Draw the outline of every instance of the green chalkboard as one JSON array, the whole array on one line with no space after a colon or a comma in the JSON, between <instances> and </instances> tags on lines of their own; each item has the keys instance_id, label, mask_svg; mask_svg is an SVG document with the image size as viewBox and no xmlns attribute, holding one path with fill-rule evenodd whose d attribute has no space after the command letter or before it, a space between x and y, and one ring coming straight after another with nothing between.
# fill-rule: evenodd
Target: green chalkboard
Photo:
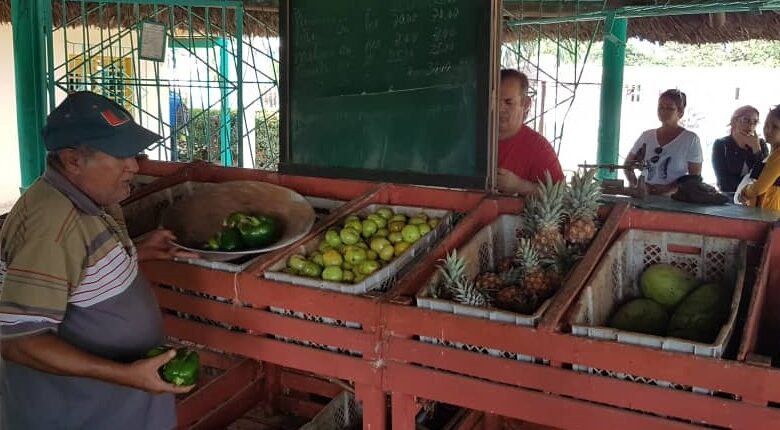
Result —
<instances>
[{"instance_id":1,"label":"green chalkboard","mask_svg":"<svg viewBox=\"0 0 780 430\"><path fill-rule=\"evenodd\" d=\"M282 46L284 70L282 88L283 114L282 171L455 186L484 187L487 169L488 94L490 47L490 2L474 0L289 0L282 5Z\"/></svg>"}]
</instances>

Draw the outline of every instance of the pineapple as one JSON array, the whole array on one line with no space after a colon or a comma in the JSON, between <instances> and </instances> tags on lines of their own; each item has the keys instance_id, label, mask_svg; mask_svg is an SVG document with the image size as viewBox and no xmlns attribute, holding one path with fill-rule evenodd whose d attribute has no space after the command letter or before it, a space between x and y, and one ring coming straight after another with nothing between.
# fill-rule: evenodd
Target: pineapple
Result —
<instances>
[{"instance_id":1,"label":"pineapple","mask_svg":"<svg viewBox=\"0 0 780 430\"><path fill-rule=\"evenodd\" d=\"M498 273L502 273L507 271L511 269L514 265L514 257L510 256L509 257L505 257L500 259L496 265L496 272Z\"/></svg>"},{"instance_id":2,"label":"pineapple","mask_svg":"<svg viewBox=\"0 0 780 430\"><path fill-rule=\"evenodd\" d=\"M522 278L523 273L523 269L519 267L510 267L509 269L504 271L499 274L499 278L501 279L503 285L514 285L520 282Z\"/></svg>"},{"instance_id":3,"label":"pineapple","mask_svg":"<svg viewBox=\"0 0 780 430\"><path fill-rule=\"evenodd\" d=\"M504 283L500 275L496 273L492 272L481 272L475 279L475 284L476 288L483 292L492 293L497 291L503 287Z\"/></svg>"},{"instance_id":4,"label":"pineapple","mask_svg":"<svg viewBox=\"0 0 780 430\"><path fill-rule=\"evenodd\" d=\"M595 235L597 230L595 221L598 208L598 201L601 196L601 187L599 182L595 180L596 169L586 170L581 176L578 171L571 179L571 185L564 199L565 211L568 217L568 221L565 227L564 236L567 242L578 244L589 243Z\"/></svg>"},{"instance_id":5,"label":"pineapple","mask_svg":"<svg viewBox=\"0 0 780 430\"><path fill-rule=\"evenodd\" d=\"M454 301L464 304L483 307L489 305L489 297L484 293L476 288L473 281L467 279L465 272L465 259L457 257L457 251L453 249L452 253L448 253L442 264L437 267L444 280L443 288Z\"/></svg>"},{"instance_id":6,"label":"pineapple","mask_svg":"<svg viewBox=\"0 0 780 430\"><path fill-rule=\"evenodd\" d=\"M438 265L437 268L443 278L443 282L439 286L437 296L445 298L450 298L452 289L451 286L455 281L465 276L465 260L457 257L457 251L453 249L452 253L448 253L445 259L441 260L442 264Z\"/></svg>"},{"instance_id":7,"label":"pineapple","mask_svg":"<svg viewBox=\"0 0 780 430\"><path fill-rule=\"evenodd\" d=\"M555 245L562 237L560 226L563 216L563 200L566 188L564 182L554 183L549 173L545 171L545 181L539 183L538 192L527 200L524 212L524 228L526 236L532 237L535 245L541 256L546 257L554 255Z\"/></svg>"},{"instance_id":8,"label":"pineapple","mask_svg":"<svg viewBox=\"0 0 780 430\"><path fill-rule=\"evenodd\" d=\"M538 308L541 303L541 301L538 296L518 286L511 286L501 289L496 295L496 304L501 308L523 314L531 314Z\"/></svg>"},{"instance_id":9,"label":"pineapple","mask_svg":"<svg viewBox=\"0 0 780 430\"><path fill-rule=\"evenodd\" d=\"M522 269L512 266L513 258L508 258L510 263L509 265L499 264L497 267L497 272L484 272L478 275L475 281L476 287L480 290L493 295L505 286L518 284L522 276Z\"/></svg>"},{"instance_id":10,"label":"pineapple","mask_svg":"<svg viewBox=\"0 0 780 430\"><path fill-rule=\"evenodd\" d=\"M567 243L562 240L556 244L556 248L554 256L552 258L545 262L545 275L548 283L557 287L561 285L562 281L565 276L573 266L578 257L574 246L568 246Z\"/></svg>"},{"instance_id":11,"label":"pineapple","mask_svg":"<svg viewBox=\"0 0 780 430\"><path fill-rule=\"evenodd\" d=\"M484 293L475 287L474 282L465 278L461 278L460 282L453 285L452 296L454 300L462 304L480 307L485 307L489 306L489 297Z\"/></svg>"},{"instance_id":12,"label":"pineapple","mask_svg":"<svg viewBox=\"0 0 780 430\"><path fill-rule=\"evenodd\" d=\"M519 239L516 254L516 259L519 264L519 268L522 270L521 283L525 291L541 298L545 299L552 295L555 285L550 285L542 267L542 262L532 240L528 239Z\"/></svg>"}]
</instances>

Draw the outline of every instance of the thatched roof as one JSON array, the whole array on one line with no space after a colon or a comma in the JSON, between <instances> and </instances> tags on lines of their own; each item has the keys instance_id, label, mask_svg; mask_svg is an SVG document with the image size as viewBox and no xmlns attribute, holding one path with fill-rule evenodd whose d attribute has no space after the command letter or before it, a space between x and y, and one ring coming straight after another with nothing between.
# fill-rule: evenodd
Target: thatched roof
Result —
<instances>
[{"instance_id":1,"label":"thatched roof","mask_svg":"<svg viewBox=\"0 0 780 430\"><path fill-rule=\"evenodd\" d=\"M741 13L669 16L646 18L632 18L628 20L628 37L636 37L656 42L675 42L695 44L740 41L753 39L780 40L780 12L765 12L761 14ZM522 24L523 14L515 12L505 15L505 22L510 23L505 28L505 40L536 40L540 34L553 39L566 38L589 40L595 31L595 40L603 40L603 21L586 21L577 23L516 25L518 21Z\"/></svg>"},{"instance_id":2,"label":"thatched roof","mask_svg":"<svg viewBox=\"0 0 780 430\"><path fill-rule=\"evenodd\" d=\"M104 28L120 26L126 28L135 26L139 21L152 17L157 21L168 24L173 23L179 30L186 30L191 26L197 33L226 34L235 34L236 28L234 9L215 7L210 8L194 7L178 6L171 8L163 5L153 6L139 6L137 10L133 4L118 5L110 4L100 6L96 3L85 3L86 19L82 18L82 2L65 2L66 7L58 0L52 0L53 23L55 28L61 27L64 23L71 27L81 26L85 21L94 26ZM249 1L245 1L243 25L244 35L265 36L278 36L278 7L272 1ZM0 0L0 22L10 22L10 0Z\"/></svg>"},{"instance_id":3,"label":"thatched roof","mask_svg":"<svg viewBox=\"0 0 780 430\"><path fill-rule=\"evenodd\" d=\"M633 18L629 20L628 36L661 42L672 41L684 43L700 43L738 41L753 39L780 40L780 12L765 12L759 14L744 12L740 13L668 16L647 18ZM573 38L588 40L595 35L595 40L602 40L602 21L586 21L575 23L532 25L506 25L504 33L506 39L536 40L541 34L550 38ZM604 1L578 2L578 9L574 10L564 2L558 2L555 11L543 10L533 4L532 0L517 1L505 0L505 19L506 23L545 17L600 11L604 6ZM266 36L278 35L278 0L245 0L244 34ZM115 27L121 14L121 25L126 27L136 23L136 14L132 5L117 6L112 5L99 8L87 6L90 25ZM222 29L223 13L222 8L210 8L209 13L210 27L206 25L204 8L192 8L192 26L199 32L206 32L209 27L214 34L226 31L231 34L236 30L232 10L226 9L225 29ZM81 25L81 3L67 2L68 8L63 11L60 0L53 0L54 26L60 26L65 15L71 27ZM184 29L190 24L187 8L175 7L173 23ZM0 0L0 22L10 22L10 0ZM623 1L609 0L608 4L612 6L623 6L631 4L656 3L656 1ZM170 23L170 10L160 5L157 20ZM140 16L145 17L154 12L154 7L142 6Z\"/></svg>"}]
</instances>

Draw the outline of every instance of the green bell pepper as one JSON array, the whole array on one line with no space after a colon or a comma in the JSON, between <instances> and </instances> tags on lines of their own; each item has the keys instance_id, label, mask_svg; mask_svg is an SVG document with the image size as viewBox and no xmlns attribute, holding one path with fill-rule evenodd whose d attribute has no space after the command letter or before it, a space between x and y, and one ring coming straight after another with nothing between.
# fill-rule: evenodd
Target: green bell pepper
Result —
<instances>
[{"instance_id":1,"label":"green bell pepper","mask_svg":"<svg viewBox=\"0 0 780 430\"><path fill-rule=\"evenodd\" d=\"M244 244L242 240L242 236L238 228L234 227L227 227L222 230L220 240L220 249L224 251L237 251L243 248Z\"/></svg>"},{"instance_id":2,"label":"green bell pepper","mask_svg":"<svg viewBox=\"0 0 780 430\"><path fill-rule=\"evenodd\" d=\"M203 245L203 249L207 250L211 250L214 251L219 250L220 246L221 238L221 232L218 232L218 233L208 239L208 241Z\"/></svg>"},{"instance_id":3,"label":"green bell pepper","mask_svg":"<svg viewBox=\"0 0 780 430\"><path fill-rule=\"evenodd\" d=\"M163 380L178 386L186 386L196 384L198 377L200 364L197 352L183 348L178 348L175 357L161 367L158 371ZM149 358L162 354L170 349L166 347L157 347L146 353Z\"/></svg>"},{"instance_id":4,"label":"green bell pepper","mask_svg":"<svg viewBox=\"0 0 780 430\"><path fill-rule=\"evenodd\" d=\"M239 231L244 244L247 248L261 248L272 244L278 240L281 236L282 230L278 222L273 218L261 215L259 216L247 216L246 221L238 226Z\"/></svg>"},{"instance_id":5,"label":"green bell pepper","mask_svg":"<svg viewBox=\"0 0 780 430\"><path fill-rule=\"evenodd\" d=\"M237 227L241 224L245 223L247 219L246 215L240 212L231 213L224 221L223 224L226 227Z\"/></svg>"}]
</instances>

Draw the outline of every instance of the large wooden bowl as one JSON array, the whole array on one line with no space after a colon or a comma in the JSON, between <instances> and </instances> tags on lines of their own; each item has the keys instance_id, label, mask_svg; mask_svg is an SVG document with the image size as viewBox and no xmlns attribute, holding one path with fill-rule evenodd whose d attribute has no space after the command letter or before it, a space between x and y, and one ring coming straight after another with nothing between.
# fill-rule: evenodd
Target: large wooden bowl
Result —
<instances>
[{"instance_id":1,"label":"large wooden bowl","mask_svg":"<svg viewBox=\"0 0 780 430\"><path fill-rule=\"evenodd\" d=\"M268 252L288 245L308 234L315 221L315 212L307 200L295 191L277 185L254 181L232 181L232 182L200 184L191 195L175 203L164 212L162 221L163 227L171 230L177 237L177 245L182 248L198 252L205 258L214 261L225 261L249 254ZM274 217L282 224L283 232L280 239L267 247L230 252L224 251L209 251L201 249L211 236L221 230L224 219L233 212L241 212L254 215L264 215Z\"/></svg>"}]
</instances>

